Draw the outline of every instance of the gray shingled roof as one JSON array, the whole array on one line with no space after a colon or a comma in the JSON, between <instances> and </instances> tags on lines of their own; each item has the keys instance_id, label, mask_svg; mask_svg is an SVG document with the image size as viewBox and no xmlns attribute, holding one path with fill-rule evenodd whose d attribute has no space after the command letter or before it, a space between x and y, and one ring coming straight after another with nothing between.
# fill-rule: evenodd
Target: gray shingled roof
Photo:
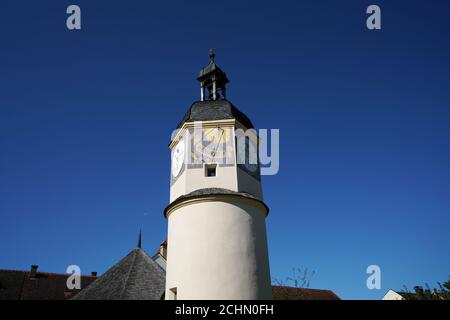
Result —
<instances>
[{"instance_id":1,"label":"gray shingled roof","mask_svg":"<svg viewBox=\"0 0 450 320\"><path fill-rule=\"evenodd\" d=\"M235 107L232 103L227 100L208 100L204 101L199 101L192 104L192 105L186 113L182 120L178 125L177 128L181 128L182 125L186 122L218 120L235 119L244 125L247 129L254 128L254 127L250 119L243 113Z\"/></svg>"},{"instance_id":2,"label":"gray shingled roof","mask_svg":"<svg viewBox=\"0 0 450 320\"><path fill-rule=\"evenodd\" d=\"M89 285L73 298L75 300L158 300L162 298L165 288L165 272L151 257L140 248L136 248L101 276Z\"/></svg>"},{"instance_id":3,"label":"gray shingled roof","mask_svg":"<svg viewBox=\"0 0 450 320\"><path fill-rule=\"evenodd\" d=\"M217 78L215 79L221 79L224 83L228 83L229 81L227 77L225 72L215 63L214 58L214 53L211 57L211 53L210 56L211 62L205 67L201 69L198 77L197 80L202 81L209 77L216 74Z\"/></svg>"},{"instance_id":4,"label":"gray shingled roof","mask_svg":"<svg viewBox=\"0 0 450 320\"><path fill-rule=\"evenodd\" d=\"M243 192L238 192L231 190L223 188L202 188L204 189L199 189L186 194L179 197L168 205L164 210L164 216L167 217L167 213L171 207L185 200L200 197L212 195L233 195L251 199L261 203L267 210L266 214L270 213L267 205L262 201L253 195L249 193Z\"/></svg>"},{"instance_id":5,"label":"gray shingled roof","mask_svg":"<svg viewBox=\"0 0 450 320\"><path fill-rule=\"evenodd\" d=\"M258 200L256 197L248 193L242 192L238 192L231 190L223 188L205 188L201 189L195 190L185 195L181 196L177 199L188 198L197 196L210 195L238 195Z\"/></svg>"},{"instance_id":6,"label":"gray shingled roof","mask_svg":"<svg viewBox=\"0 0 450 320\"><path fill-rule=\"evenodd\" d=\"M225 76L226 78L226 74L225 73L215 62L211 61L208 65L201 69L199 73L198 79L201 79L211 73L215 72Z\"/></svg>"}]
</instances>

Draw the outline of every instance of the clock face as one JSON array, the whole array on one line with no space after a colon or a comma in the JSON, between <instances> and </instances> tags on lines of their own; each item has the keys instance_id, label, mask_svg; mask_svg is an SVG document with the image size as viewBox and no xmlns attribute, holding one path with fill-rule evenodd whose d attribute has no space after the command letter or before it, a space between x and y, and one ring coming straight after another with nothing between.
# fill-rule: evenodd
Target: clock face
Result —
<instances>
[{"instance_id":1,"label":"clock face","mask_svg":"<svg viewBox=\"0 0 450 320\"><path fill-rule=\"evenodd\" d=\"M173 151L172 156L172 173L173 177L177 177L181 170L184 162L185 152L185 145L183 140L180 140Z\"/></svg>"}]
</instances>

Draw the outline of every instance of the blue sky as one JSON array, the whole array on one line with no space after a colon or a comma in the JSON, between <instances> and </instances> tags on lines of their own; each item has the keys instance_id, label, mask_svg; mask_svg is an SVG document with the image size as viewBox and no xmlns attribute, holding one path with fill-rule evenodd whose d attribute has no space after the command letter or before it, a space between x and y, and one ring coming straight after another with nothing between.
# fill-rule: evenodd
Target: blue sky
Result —
<instances>
[{"instance_id":1,"label":"blue sky","mask_svg":"<svg viewBox=\"0 0 450 320\"><path fill-rule=\"evenodd\" d=\"M208 61L208 48L216 48L216 62L226 71L231 81L227 97L251 118L258 128L280 128L280 174L263 178L265 201L272 210L267 220L272 278L285 279L295 266L315 270L310 287L333 290L344 299L378 299L389 289L447 280L450 273L449 235L450 191L450 4L446 1L288 1L228 2L190 1L8 1L0 3L0 151L0 269L28 269L33 262L45 271L64 272L69 264L79 264L83 273L104 272L135 246L139 229L143 229L143 247L151 254L165 238L167 225L161 210L168 204L170 157L167 146L172 132L191 103L200 97L196 74ZM382 9L382 31L371 32L365 27L366 7L377 3ZM68 31L65 26L67 5L78 4L82 11L82 31ZM373 263L382 267L382 290L366 289L366 268Z\"/></svg>"}]
</instances>

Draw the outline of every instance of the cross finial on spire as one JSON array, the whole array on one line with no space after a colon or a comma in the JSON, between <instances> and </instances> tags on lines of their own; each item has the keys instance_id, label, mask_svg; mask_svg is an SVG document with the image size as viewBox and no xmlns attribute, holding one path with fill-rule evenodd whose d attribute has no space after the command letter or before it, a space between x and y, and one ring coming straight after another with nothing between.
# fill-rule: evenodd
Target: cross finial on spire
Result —
<instances>
[{"instance_id":1,"label":"cross finial on spire","mask_svg":"<svg viewBox=\"0 0 450 320\"><path fill-rule=\"evenodd\" d=\"M138 241L137 248L141 248L142 244L142 233L140 228Z\"/></svg>"},{"instance_id":2,"label":"cross finial on spire","mask_svg":"<svg viewBox=\"0 0 450 320\"><path fill-rule=\"evenodd\" d=\"M211 62L214 62L215 58L215 56L214 49L210 48L212 49L209 49L209 55Z\"/></svg>"}]
</instances>

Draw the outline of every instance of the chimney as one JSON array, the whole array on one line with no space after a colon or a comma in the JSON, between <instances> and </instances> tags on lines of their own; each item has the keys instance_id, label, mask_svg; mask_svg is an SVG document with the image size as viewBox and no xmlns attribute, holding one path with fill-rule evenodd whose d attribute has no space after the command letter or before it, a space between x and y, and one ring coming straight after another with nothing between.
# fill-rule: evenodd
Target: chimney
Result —
<instances>
[{"instance_id":1,"label":"chimney","mask_svg":"<svg viewBox=\"0 0 450 320\"><path fill-rule=\"evenodd\" d=\"M38 269L38 265L31 265L30 276L30 278L36 278L37 271Z\"/></svg>"},{"instance_id":2,"label":"chimney","mask_svg":"<svg viewBox=\"0 0 450 320\"><path fill-rule=\"evenodd\" d=\"M166 240L164 241L160 244L160 246L158 252L164 259L167 259L167 240Z\"/></svg>"},{"instance_id":3,"label":"chimney","mask_svg":"<svg viewBox=\"0 0 450 320\"><path fill-rule=\"evenodd\" d=\"M97 272L93 271L95 272L91 272L91 276L96 277L97 276Z\"/></svg>"}]
</instances>

